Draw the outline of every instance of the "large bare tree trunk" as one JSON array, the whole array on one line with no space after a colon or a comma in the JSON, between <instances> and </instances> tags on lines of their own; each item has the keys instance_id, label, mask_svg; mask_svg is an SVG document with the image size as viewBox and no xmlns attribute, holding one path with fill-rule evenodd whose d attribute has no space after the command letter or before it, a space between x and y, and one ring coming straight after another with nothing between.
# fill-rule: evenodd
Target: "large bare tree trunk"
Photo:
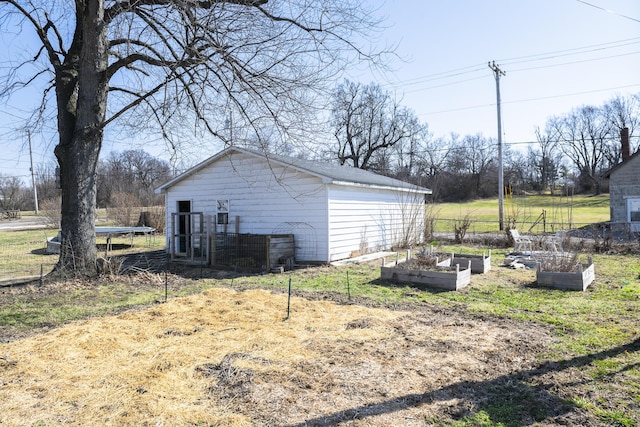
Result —
<instances>
[{"instance_id":1,"label":"large bare tree trunk","mask_svg":"<svg viewBox=\"0 0 640 427\"><path fill-rule=\"evenodd\" d=\"M62 192L62 246L58 269L92 275L96 273L95 221L96 217L96 174L104 127L111 125L129 126L137 132L142 127L160 132L175 152L192 143L182 136L185 120L192 121L194 134L205 132L231 144L221 127L221 119L230 111L237 111L247 130L260 140L263 129L276 129L292 141L307 142L312 121L302 120L316 114L316 96L322 96L338 71L355 58L378 59L377 54L363 50L350 40L357 37L366 40L364 31L378 27L372 11L355 0L324 0L316 2L305 0L134 0L82 0L66 1L0 0L0 30L30 27L39 39L30 53L18 52L20 64L6 72L0 70L0 100L27 86L44 87L40 117L45 118L51 89L55 87L59 140L54 152L59 163ZM108 90L116 96L107 117L106 112ZM75 31L70 41L69 29Z\"/></svg>"},{"instance_id":2,"label":"large bare tree trunk","mask_svg":"<svg viewBox=\"0 0 640 427\"><path fill-rule=\"evenodd\" d=\"M96 216L96 173L102 141L107 98L108 80L106 75L107 63L107 41L103 0L87 0L77 3L77 27L71 50L76 52L67 56L67 60L57 71L57 90L59 142L54 151L60 166L60 179L62 191L61 253L58 269L71 270L77 273L92 275L96 274L96 257L97 253L94 228Z\"/></svg>"}]
</instances>

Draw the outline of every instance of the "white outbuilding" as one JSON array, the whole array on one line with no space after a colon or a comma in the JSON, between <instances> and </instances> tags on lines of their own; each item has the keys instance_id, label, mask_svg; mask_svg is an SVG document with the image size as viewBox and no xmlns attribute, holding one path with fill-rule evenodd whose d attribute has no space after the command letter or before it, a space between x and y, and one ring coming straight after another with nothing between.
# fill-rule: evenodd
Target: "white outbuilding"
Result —
<instances>
[{"instance_id":1,"label":"white outbuilding","mask_svg":"<svg viewBox=\"0 0 640 427\"><path fill-rule=\"evenodd\" d=\"M229 147L161 186L155 192L165 193L167 247L173 258L201 256L210 263L219 249L222 235L248 235L293 236L295 262L326 263L393 247L422 243L425 217L425 198L432 190L356 168L264 153L243 148ZM275 260L266 264L272 268Z\"/></svg>"}]
</instances>

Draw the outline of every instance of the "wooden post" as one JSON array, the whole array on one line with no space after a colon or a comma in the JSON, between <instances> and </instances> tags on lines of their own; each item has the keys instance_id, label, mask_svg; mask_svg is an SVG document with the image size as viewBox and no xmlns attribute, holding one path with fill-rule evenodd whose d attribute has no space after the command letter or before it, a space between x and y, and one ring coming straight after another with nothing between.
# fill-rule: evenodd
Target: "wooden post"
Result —
<instances>
[{"instance_id":1,"label":"wooden post","mask_svg":"<svg viewBox=\"0 0 640 427\"><path fill-rule=\"evenodd\" d=\"M167 232L169 237L169 244L171 260L175 258L175 240L176 236L175 235L174 228L176 218L176 214L175 213L171 213L171 221L170 228Z\"/></svg>"},{"instance_id":2,"label":"wooden post","mask_svg":"<svg viewBox=\"0 0 640 427\"><path fill-rule=\"evenodd\" d=\"M211 252L211 235L212 235L211 231L213 227L212 215L207 215L205 219L206 219L205 243L206 247L206 262L208 266L211 266L212 257Z\"/></svg>"},{"instance_id":3,"label":"wooden post","mask_svg":"<svg viewBox=\"0 0 640 427\"><path fill-rule=\"evenodd\" d=\"M271 269L271 235L267 235L265 240L266 250L266 269L268 273Z\"/></svg>"},{"instance_id":4,"label":"wooden post","mask_svg":"<svg viewBox=\"0 0 640 427\"><path fill-rule=\"evenodd\" d=\"M214 229L214 231L210 237L211 257L211 266L214 266L216 263L216 233Z\"/></svg>"}]
</instances>

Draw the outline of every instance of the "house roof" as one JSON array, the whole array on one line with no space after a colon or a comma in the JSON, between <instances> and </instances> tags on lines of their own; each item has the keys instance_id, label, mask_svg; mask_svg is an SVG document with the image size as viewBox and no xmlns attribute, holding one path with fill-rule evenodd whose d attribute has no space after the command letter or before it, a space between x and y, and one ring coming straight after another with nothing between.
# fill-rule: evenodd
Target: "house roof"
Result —
<instances>
[{"instance_id":1,"label":"house roof","mask_svg":"<svg viewBox=\"0 0 640 427\"><path fill-rule=\"evenodd\" d=\"M173 185L209 166L221 158L236 153L259 157L271 162L295 169L321 178L324 183L340 185L350 185L391 189L417 193L429 194L433 193L430 189L413 185L409 183L361 169L347 166L271 154L245 148L229 147L188 170L182 174L157 188L156 193L165 192Z\"/></svg>"},{"instance_id":2,"label":"house roof","mask_svg":"<svg viewBox=\"0 0 640 427\"><path fill-rule=\"evenodd\" d=\"M633 159L637 157L640 157L640 149L623 161L619 163L602 174L603 177L608 178L610 177L612 173L629 164L629 162Z\"/></svg>"}]
</instances>

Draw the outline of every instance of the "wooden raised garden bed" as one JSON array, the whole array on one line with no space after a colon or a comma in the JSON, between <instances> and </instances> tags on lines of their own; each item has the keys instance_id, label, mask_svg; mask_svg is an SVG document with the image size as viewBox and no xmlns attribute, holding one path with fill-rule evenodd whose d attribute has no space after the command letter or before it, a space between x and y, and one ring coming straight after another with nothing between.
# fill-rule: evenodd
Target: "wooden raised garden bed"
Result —
<instances>
[{"instance_id":1,"label":"wooden raised garden bed","mask_svg":"<svg viewBox=\"0 0 640 427\"><path fill-rule=\"evenodd\" d=\"M539 263L536 272L536 279L539 286L551 287L556 289L585 291L588 286L595 280L595 272L592 258L589 258L588 264L578 264L575 272L545 271L542 270Z\"/></svg>"},{"instance_id":2,"label":"wooden raised garden bed","mask_svg":"<svg viewBox=\"0 0 640 427\"><path fill-rule=\"evenodd\" d=\"M393 266L381 266L381 279L391 281L395 283L404 283L446 290L457 290L466 286L470 283L471 271L470 261L466 268L459 265L451 266L442 264L450 263L452 258L448 258L438 262L436 266L426 267L422 267L409 259L405 262L397 264Z\"/></svg>"},{"instance_id":3,"label":"wooden raised garden bed","mask_svg":"<svg viewBox=\"0 0 640 427\"><path fill-rule=\"evenodd\" d=\"M469 261L471 264L471 273L478 273L483 274L487 272L491 269L491 251L490 249L487 257L485 254L481 255L455 254L452 260L452 265L460 265L464 267L468 265Z\"/></svg>"}]
</instances>

